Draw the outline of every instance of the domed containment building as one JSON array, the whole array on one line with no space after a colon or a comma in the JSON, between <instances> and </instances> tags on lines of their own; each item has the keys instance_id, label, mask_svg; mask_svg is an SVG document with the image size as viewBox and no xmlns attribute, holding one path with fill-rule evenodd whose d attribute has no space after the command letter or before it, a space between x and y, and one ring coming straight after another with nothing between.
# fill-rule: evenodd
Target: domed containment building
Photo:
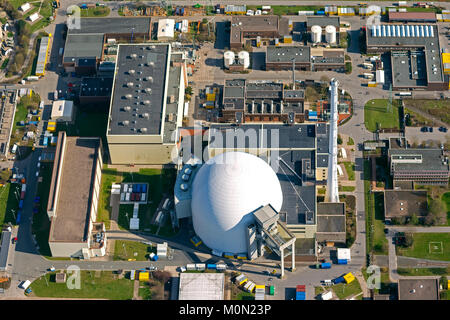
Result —
<instances>
[{"instance_id":1,"label":"domed containment building","mask_svg":"<svg viewBox=\"0 0 450 320\"><path fill-rule=\"evenodd\" d=\"M214 157L202 165L188 162L179 173L175 186L175 206L178 219L191 217L194 230L197 236L217 255L234 256L238 255L250 259L256 258L264 253L264 246L268 247L279 256L286 256L295 251L294 247L296 238L292 235L284 224L278 220L283 201L282 189L276 173L269 164L257 156L243 152L225 152ZM283 229L283 237L277 232ZM285 260L281 258L283 267ZM288 251L284 252L287 247Z\"/></svg>"},{"instance_id":2,"label":"domed containment building","mask_svg":"<svg viewBox=\"0 0 450 320\"><path fill-rule=\"evenodd\" d=\"M209 248L224 252L242 253L247 251L246 236L248 225L254 223L253 212L262 206L271 205L277 212L281 209L283 198L280 184L275 173L269 165L262 159L250 154L241 152L228 152L216 156L201 167L192 184L192 219L195 232Z\"/></svg>"}]
</instances>

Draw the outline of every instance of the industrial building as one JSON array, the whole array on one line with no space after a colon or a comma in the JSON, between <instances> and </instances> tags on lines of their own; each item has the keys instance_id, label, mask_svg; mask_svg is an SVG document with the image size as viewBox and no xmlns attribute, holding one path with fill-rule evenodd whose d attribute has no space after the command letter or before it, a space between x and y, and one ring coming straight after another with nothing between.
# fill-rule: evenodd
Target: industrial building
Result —
<instances>
[{"instance_id":1,"label":"industrial building","mask_svg":"<svg viewBox=\"0 0 450 320\"><path fill-rule=\"evenodd\" d=\"M333 26L335 27L337 32L341 31L340 30L340 17L338 16L307 16L306 27L307 31L310 32L312 28L312 27L316 25L322 27L320 28L324 28L328 26Z\"/></svg>"},{"instance_id":2,"label":"industrial building","mask_svg":"<svg viewBox=\"0 0 450 320\"><path fill-rule=\"evenodd\" d=\"M437 22L437 18L435 13L433 12L388 12L388 16L389 22L403 22L407 23L411 22L424 23L435 23Z\"/></svg>"},{"instance_id":3,"label":"industrial building","mask_svg":"<svg viewBox=\"0 0 450 320\"><path fill-rule=\"evenodd\" d=\"M366 31L366 37L367 53L379 53L390 52L391 64L392 86L393 90L409 90L413 89L432 90L446 90L448 87L444 76L442 63L440 53L439 34L437 25L433 24L415 24L411 25L389 24L381 24L372 27Z\"/></svg>"},{"instance_id":4,"label":"industrial building","mask_svg":"<svg viewBox=\"0 0 450 320\"><path fill-rule=\"evenodd\" d=\"M0 251L0 274L4 272L8 272L8 258L10 257L9 252L10 254L10 246L12 235L11 231L7 230L3 230L1 234Z\"/></svg>"},{"instance_id":5,"label":"industrial building","mask_svg":"<svg viewBox=\"0 0 450 320\"><path fill-rule=\"evenodd\" d=\"M262 16L233 16L231 20L230 39L230 47L236 49L242 48L245 43L246 39L255 39L259 37L264 40L268 39L270 40L279 38L290 33L288 20L274 15L266 15Z\"/></svg>"},{"instance_id":6,"label":"industrial building","mask_svg":"<svg viewBox=\"0 0 450 320\"><path fill-rule=\"evenodd\" d=\"M396 149L390 148L388 151L388 160L390 168L390 173L393 179L394 183L401 181L410 181L421 184L440 185L447 186L450 173L450 169L448 159L444 154L444 151L440 149L417 149L413 148L403 149Z\"/></svg>"},{"instance_id":7,"label":"industrial building","mask_svg":"<svg viewBox=\"0 0 450 320\"><path fill-rule=\"evenodd\" d=\"M304 110L303 106L304 98L304 90L300 89L293 90L285 89L283 83L269 82L254 82L242 79L225 80L223 92L222 103L220 107L219 120L221 122L243 123L250 122L273 122L300 123L304 122Z\"/></svg>"},{"instance_id":8,"label":"industrial building","mask_svg":"<svg viewBox=\"0 0 450 320\"><path fill-rule=\"evenodd\" d=\"M169 164L178 155L178 129L182 124L184 101L184 93L187 82L186 70L184 57L182 53L172 53L170 44L119 44L109 112L109 120L106 134L111 164Z\"/></svg>"},{"instance_id":9,"label":"industrial building","mask_svg":"<svg viewBox=\"0 0 450 320\"><path fill-rule=\"evenodd\" d=\"M80 72L82 69L79 62L85 59L95 59L96 62L95 67L103 58L104 53L103 50L104 44L110 42L114 43L121 41L131 42L135 41L144 41L150 39L151 33L151 22L150 18L133 17L120 17L116 18L80 18L80 28L75 28L68 24L68 28L63 59L63 65L66 72Z\"/></svg>"},{"instance_id":10,"label":"industrial building","mask_svg":"<svg viewBox=\"0 0 450 320\"><path fill-rule=\"evenodd\" d=\"M158 25L157 36L158 41L165 41L172 40L174 37L175 20L173 19L161 19L158 21Z\"/></svg>"},{"instance_id":11,"label":"industrial building","mask_svg":"<svg viewBox=\"0 0 450 320\"><path fill-rule=\"evenodd\" d=\"M419 218L422 218L426 216L428 212L427 207L427 192L419 190L384 190L384 206L385 220L391 220L394 218L409 218L414 215Z\"/></svg>"},{"instance_id":12,"label":"industrial building","mask_svg":"<svg viewBox=\"0 0 450 320\"><path fill-rule=\"evenodd\" d=\"M179 283L179 295L178 300L224 300L225 277L225 273L181 273Z\"/></svg>"},{"instance_id":13,"label":"industrial building","mask_svg":"<svg viewBox=\"0 0 450 320\"><path fill-rule=\"evenodd\" d=\"M53 102L52 106L52 110L50 118L52 120L59 122L73 123L75 119L75 107L73 101L65 100L57 100Z\"/></svg>"},{"instance_id":14,"label":"industrial building","mask_svg":"<svg viewBox=\"0 0 450 320\"><path fill-rule=\"evenodd\" d=\"M345 203L343 202L334 203L326 202L321 202L317 204L317 224L316 241L319 243L327 242L344 243L346 242L346 226Z\"/></svg>"},{"instance_id":15,"label":"industrial building","mask_svg":"<svg viewBox=\"0 0 450 320\"><path fill-rule=\"evenodd\" d=\"M80 106L89 105L98 107L104 105L108 106L111 98L113 79L112 77L86 77L82 79L80 86L79 96Z\"/></svg>"},{"instance_id":16,"label":"industrial building","mask_svg":"<svg viewBox=\"0 0 450 320\"><path fill-rule=\"evenodd\" d=\"M398 300L440 300L439 291L439 278L432 279L428 278L416 278L412 279L399 279L398 284Z\"/></svg>"},{"instance_id":17,"label":"industrial building","mask_svg":"<svg viewBox=\"0 0 450 320\"><path fill-rule=\"evenodd\" d=\"M47 62L48 51L50 44L50 36L46 36L48 37L42 37L40 43L37 62L36 63L35 75L39 76L43 76L45 74L45 70Z\"/></svg>"},{"instance_id":18,"label":"industrial building","mask_svg":"<svg viewBox=\"0 0 450 320\"><path fill-rule=\"evenodd\" d=\"M296 70L307 71L334 71L341 72L345 71L345 53L344 49L334 48L324 48L322 47L312 48L308 46L269 46L266 50L266 58L265 62L266 70L280 71L281 70L291 70L295 67Z\"/></svg>"},{"instance_id":19,"label":"industrial building","mask_svg":"<svg viewBox=\"0 0 450 320\"><path fill-rule=\"evenodd\" d=\"M50 220L49 245L53 257L80 257L86 259L97 256L103 256L106 252L106 237L104 224L96 221L101 181L102 159L101 138L68 137L62 130L58 135L58 141L56 149L47 209L47 213Z\"/></svg>"}]
</instances>

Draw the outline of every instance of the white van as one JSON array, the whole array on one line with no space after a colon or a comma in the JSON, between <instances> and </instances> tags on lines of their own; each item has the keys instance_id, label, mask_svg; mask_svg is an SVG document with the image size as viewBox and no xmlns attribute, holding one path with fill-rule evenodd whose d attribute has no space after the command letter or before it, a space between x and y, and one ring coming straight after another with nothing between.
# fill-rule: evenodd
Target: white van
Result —
<instances>
[{"instance_id":1,"label":"white van","mask_svg":"<svg viewBox=\"0 0 450 320\"><path fill-rule=\"evenodd\" d=\"M333 280L323 280L322 283L326 286L331 286L333 284L332 281Z\"/></svg>"},{"instance_id":2,"label":"white van","mask_svg":"<svg viewBox=\"0 0 450 320\"><path fill-rule=\"evenodd\" d=\"M25 281L24 281L18 286L21 288L25 290L30 286L31 282L32 281L27 280Z\"/></svg>"}]
</instances>

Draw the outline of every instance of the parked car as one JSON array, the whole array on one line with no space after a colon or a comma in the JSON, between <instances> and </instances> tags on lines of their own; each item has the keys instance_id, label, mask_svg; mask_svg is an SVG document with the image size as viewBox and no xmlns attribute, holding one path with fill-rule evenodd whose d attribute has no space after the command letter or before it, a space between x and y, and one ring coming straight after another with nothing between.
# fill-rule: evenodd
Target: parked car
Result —
<instances>
[{"instance_id":1,"label":"parked car","mask_svg":"<svg viewBox=\"0 0 450 320\"><path fill-rule=\"evenodd\" d=\"M428 132L433 132L433 127L429 127L428 130Z\"/></svg>"},{"instance_id":2,"label":"parked car","mask_svg":"<svg viewBox=\"0 0 450 320\"><path fill-rule=\"evenodd\" d=\"M441 127L443 126L439 127L438 131L439 130L441 132L446 132L449 130L445 127Z\"/></svg>"},{"instance_id":3,"label":"parked car","mask_svg":"<svg viewBox=\"0 0 450 320\"><path fill-rule=\"evenodd\" d=\"M422 127L421 130L421 132L428 132L428 127Z\"/></svg>"}]
</instances>

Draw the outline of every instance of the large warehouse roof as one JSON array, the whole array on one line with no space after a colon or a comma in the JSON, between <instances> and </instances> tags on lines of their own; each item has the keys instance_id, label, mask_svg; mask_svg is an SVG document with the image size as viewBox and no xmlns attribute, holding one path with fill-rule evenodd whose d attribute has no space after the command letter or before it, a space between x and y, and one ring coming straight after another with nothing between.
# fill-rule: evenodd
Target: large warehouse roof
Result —
<instances>
[{"instance_id":1,"label":"large warehouse roof","mask_svg":"<svg viewBox=\"0 0 450 320\"><path fill-rule=\"evenodd\" d=\"M48 207L48 210L55 210L57 216L52 218L49 241L83 242L87 240L87 235L91 210L94 179L97 166L97 160L99 156L100 138L92 138L70 137L65 136L65 132L60 132L58 136L58 144L56 152L56 157L52 177Z\"/></svg>"},{"instance_id":2,"label":"large warehouse roof","mask_svg":"<svg viewBox=\"0 0 450 320\"><path fill-rule=\"evenodd\" d=\"M113 135L134 135L138 134L155 135L160 135L162 128L162 117L166 103L167 86L170 51L170 45L166 44L142 44L132 45L119 45L116 63L116 69L111 100L109 130L108 134Z\"/></svg>"},{"instance_id":3,"label":"large warehouse roof","mask_svg":"<svg viewBox=\"0 0 450 320\"><path fill-rule=\"evenodd\" d=\"M129 34L150 33L150 24L151 20L150 18L132 17L117 17L115 18L80 18L80 28L70 28L68 32L70 34L90 34L94 33L109 34Z\"/></svg>"},{"instance_id":4,"label":"large warehouse roof","mask_svg":"<svg viewBox=\"0 0 450 320\"><path fill-rule=\"evenodd\" d=\"M179 292L179 300L224 300L224 283L225 277L223 273L180 273Z\"/></svg>"}]
</instances>

